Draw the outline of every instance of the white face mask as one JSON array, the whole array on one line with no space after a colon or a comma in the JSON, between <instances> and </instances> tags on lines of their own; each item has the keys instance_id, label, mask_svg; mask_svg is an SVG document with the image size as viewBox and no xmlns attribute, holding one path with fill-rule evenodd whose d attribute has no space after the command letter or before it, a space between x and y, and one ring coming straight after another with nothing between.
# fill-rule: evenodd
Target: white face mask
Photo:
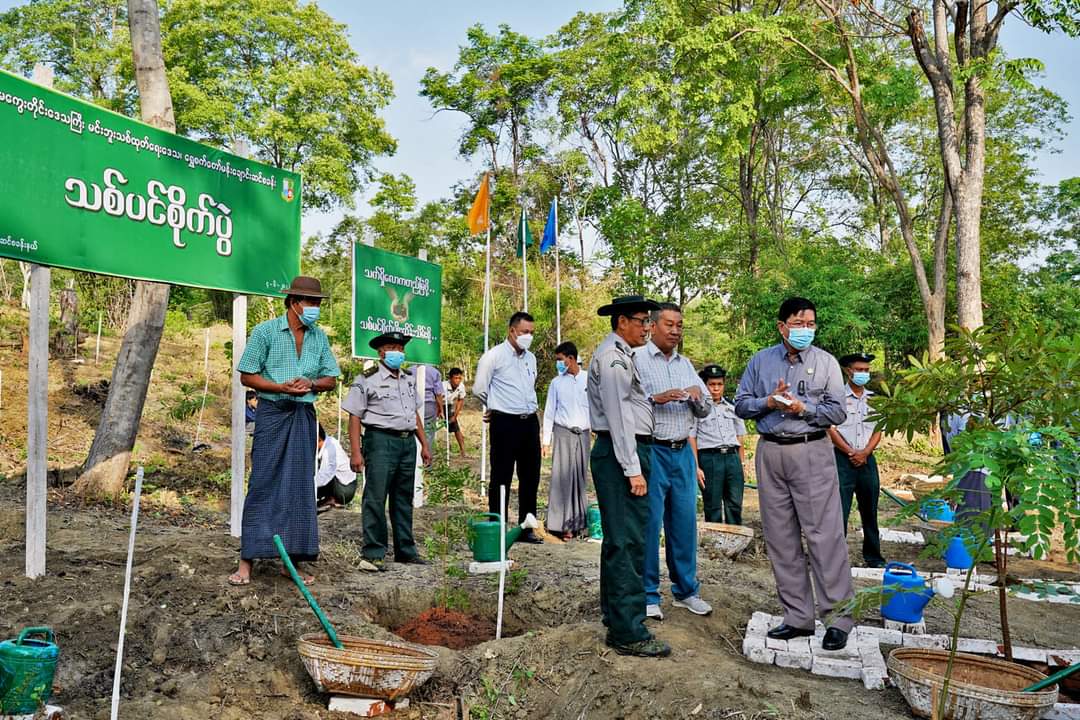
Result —
<instances>
[{"instance_id":1,"label":"white face mask","mask_svg":"<svg viewBox=\"0 0 1080 720\"><path fill-rule=\"evenodd\" d=\"M523 350L528 350L532 344L533 338L533 334L523 334L517 336L516 341L516 345Z\"/></svg>"}]
</instances>

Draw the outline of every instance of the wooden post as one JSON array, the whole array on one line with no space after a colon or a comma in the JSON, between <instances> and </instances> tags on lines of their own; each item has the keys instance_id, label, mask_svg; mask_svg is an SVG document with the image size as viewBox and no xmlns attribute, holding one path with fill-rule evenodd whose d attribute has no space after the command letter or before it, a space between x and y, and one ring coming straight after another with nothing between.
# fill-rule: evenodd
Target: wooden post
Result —
<instances>
[{"instance_id":1,"label":"wooden post","mask_svg":"<svg viewBox=\"0 0 1080 720\"><path fill-rule=\"evenodd\" d=\"M237 369L246 346L247 314L247 295L238 294L233 296L232 311L232 367L233 371L231 381L232 409L231 428L231 490L230 513L230 534L234 537L240 537L241 533L244 491L246 446L246 392L240 381L240 374Z\"/></svg>"},{"instance_id":2,"label":"wooden post","mask_svg":"<svg viewBox=\"0 0 1080 720\"><path fill-rule=\"evenodd\" d=\"M25 573L30 579L45 575L46 565L47 458L49 300L52 272L48 267L32 264L28 275L29 293L29 314L27 440ZM52 87L52 68L39 64L34 67L33 80L44 87Z\"/></svg>"}]
</instances>

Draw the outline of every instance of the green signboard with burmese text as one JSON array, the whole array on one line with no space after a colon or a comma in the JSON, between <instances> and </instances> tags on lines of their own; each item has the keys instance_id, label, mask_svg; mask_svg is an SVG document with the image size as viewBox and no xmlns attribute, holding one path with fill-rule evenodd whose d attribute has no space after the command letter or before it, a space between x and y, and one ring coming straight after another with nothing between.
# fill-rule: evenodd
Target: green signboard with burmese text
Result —
<instances>
[{"instance_id":1,"label":"green signboard with burmese text","mask_svg":"<svg viewBox=\"0 0 1080 720\"><path fill-rule=\"evenodd\" d=\"M406 346L406 357L409 362L438 365L441 359L441 266L426 261L356 243L353 254L353 286L352 337L354 357L377 357L378 353L369 347L369 341L383 333L396 331L413 338Z\"/></svg>"},{"instance_id":2,"label":"green signboard with burmese text","mask_svg":"<svg viewBox=\"0 0 1080 720\"><path fill-rule=\"evenodd\" d=\"M299 271L300 229L300 176L224 152L166 132L0 71L0 167L5 176L0 192L0 256L45 265L132 278L252 294L278 295Z\"/></svg>"}]
</instances>

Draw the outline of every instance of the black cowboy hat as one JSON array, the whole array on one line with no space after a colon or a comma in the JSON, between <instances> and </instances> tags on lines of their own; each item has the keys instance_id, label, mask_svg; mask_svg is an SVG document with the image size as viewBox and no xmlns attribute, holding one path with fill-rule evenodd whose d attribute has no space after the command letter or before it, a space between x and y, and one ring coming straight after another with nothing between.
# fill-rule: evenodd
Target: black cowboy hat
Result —
<instances>
[{"instance_id":1,"label":"black cowboy hat","mask_svg":"<svg viewBox=\"0 0 1080 720\"><path fill-rule=\"evenodd\" d=\"M711 379L722 379L726 378L727 370L721 366L714 364L710 364L703 367L698 374L700 378L704 381Z\"/></svg>"},{"instance_id":2,"label":"black cowboy hat","mask_svg":"<svg viewBox=\"0 0 1080 720\"><path fill-rule=\"evenodd\" d=\"M846 367L857 361L869 363L873 361L875 357L874 355L867 353L853 353L842 356L839 360L839 364L843 367Z\"/></svg>"},{"instance_id":3,"label":"black cowboy hat","mask_svg":"<svg viewBox=\"0 0 1080 720\"><path fill-rule=\"evenodd\" d=\"M374 338L368 343L371 348L377 350L384 345L392 343L396 343L403 346L409 342L412 338L399 332L387 332Z\"/></svg>"},{"instance_id":4,"label":"black cowboy hat","mask_svg":"<svg viewBox=\"0 0 1080 720\"><path fill-rule=\"evenodd\" d=\"M322 292L320 280L307 276L296 276L292 281L291 285L283 291L286 296L293 296L315 298L325 298L330 297Z\"/></svg>"},{"instance_id":5,"label":"black cowboy hat","mask_svg":"<svg viewBox=\"0 0 1080 720\"><path fill-rule=\"evenodd\" d=\"M614 298L610 304L602 306L596 311L599 316L609 316L644 310L649 311L660 310L660 305L656 302L648 299L641 295L630 295Z\"/></svg>"}]
</instances>

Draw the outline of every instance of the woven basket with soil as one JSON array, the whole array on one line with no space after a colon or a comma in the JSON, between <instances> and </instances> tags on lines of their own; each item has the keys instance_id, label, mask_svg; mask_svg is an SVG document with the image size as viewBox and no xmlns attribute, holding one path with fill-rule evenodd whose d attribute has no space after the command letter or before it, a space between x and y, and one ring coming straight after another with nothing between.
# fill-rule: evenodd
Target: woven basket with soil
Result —
<instances>
[{"instance_id":1,"label":"woven basket with soil","mask_svg":"<svg viewBox=\"0 0 1080 720\"><path fill-rule=\"evenodd\" d=\"M330 693L388 700L393 701L406 696L414 689L428 680L435 668L438 653L426 647L409 643L385 642L345 635L338 636L344 648L335 648L323 633L312 633L302 636L298 642L298 650L306 669L320 690Z\"/></svg>"},{"instance_id":2,"label":"woven basket with soil","mask_svg":"<svg viewBox=\"0 0 1080 720\"><path fill-rule=\"evenodd\" d=\"M1053 707L1058 696L1058 685L1040 691L1025 693L1019 691L1047 677L1035 670L1016 664L969 654L956 653L946 706L940 717L944 720L1038 720ZM889 677L901 692L916 717L931 718L940 696L949 654L946 650L899 648L890 653L887 663Z\"/></svg>"}]
</instances>

